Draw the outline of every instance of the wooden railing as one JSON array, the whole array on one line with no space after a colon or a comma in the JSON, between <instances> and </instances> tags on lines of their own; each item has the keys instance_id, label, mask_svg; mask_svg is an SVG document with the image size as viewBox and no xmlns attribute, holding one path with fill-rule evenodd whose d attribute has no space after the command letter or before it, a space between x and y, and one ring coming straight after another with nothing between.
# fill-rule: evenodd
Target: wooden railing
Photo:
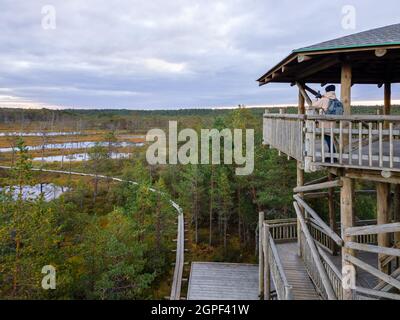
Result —
<instances>
[{"instance_id":1,"label":"wooden railing","mask_svg":"<svg viewBox=\"0 0 400 320\"><path fill-rule=\"evenodd\" d=\"M182 278L184 266L184 218L182 210L176 203L172 205L174 205L175 209L179 212L178 219L177 243L176 254L176 259L174 273L173 280L171 288L170 300L180 300L181 294L182 282Z\"/></svg>"},{"instance_id":2,"label":"wooden railing","mask_svg":"<svg viewBox=\"0 0 400 320\"><path fill-rule=\"evenodd\" d=\"M334 240L319 226L311 219L307 219L307 224L309 228L309 230L312 236L315 241L332 255L335 254L337 246Z\"/></svg>"},{"instance_id":3,"label":"wooden railing","mask_svg":"<svg viewBox=\"0 0 400 320\"><path fill-rule=\"evenodd\" d=\"M343 299L342 275L327 254L330 245L343 246L348 249L378 254L381 268L391 263L398 269L391 275L388 275L352 255L344 254L344 260L348 263L369 273L378 279L386 283L386 286L379 285L376 289L363 288L356 285L352 290L353 299L400 299L400 295L390 293L386 287L400 289L400 272L399 265L394 264L400 256L399 244L397 244L390 248L375 245L377 241L377 234L392 234L400 231L400 223L394 223L383 225L376 225L376 220L357 221L355 227L348 228L343 230L345 237L352 237L354 242L349 242L343 243L333 231L320 219L316 213L303 199L296 195L294 205L301 227L299 232L301 251L307 270L310 276L321 295L326 299L330 299L328 293L331 287L337 299ZM310 216L307 221L303 216L302 209ZM315 243L318 243L318 255L314 249ZM322 263L325 272L321 272L320 262ZM330 286L326 286L327 283L326 278L328 279Z\"/></svg>"},{"instance_id":4,"label":"wooden railing","mask_svg":"<svg viewBox=\"0 0 400 320\"><path fill-rule=\"evenodd\" d=\"M264 113L264 144L268 145L303 163L307 172L314 171L320 166L344 167L384 171L393 171L400 172L400 116L364 115L335 116L329 115L314 115L276 114ZM325 141L325 136L333 137L330 141L330 146Z\"/></svg>"},{"instance_id":5,"label":"wooden railing","mask_svg":"<svg viewBox=\"0 0 400 320\"><path fill-rule=\"evenodd\" d=\"M272 220L266 221L269 226L269 230L273 239L276 243L292 241L295 241L297 238L297 220L298 219L294 218L292 219Z\"/></svg>"},{"instance_id":6,"label":"wooden railing","mask_svg":"<svg viewBox=\"0 0 400 320\"><path fill-rule=\"evenodd\" d=\"M333 289L338 300L343 300L342 278L341 272L334 264L330 258L328 254L327 255L323 248L319 247L318 246L318 251L322 260L323 265L324 265L327 275L331 283Z\"/></svg>"},{"instance_id":7,"label":"wooden railing","mask_svg":"<svg viewBox=\"0 0 400 320\"><path fill-rule=\"evenodd\" d=\"M272 262L273 257L267 255L266 266L274 269L273 277L278 286L280 299L284 294L282 275L283 268L280 264L274 241L295 241L294 235L297 234L301 255L308 273L319 293L325 299L344 299L344 291L341 272L335 265L329 255L334 249L342 247L352 250L378 254L381 269L391 264L391 268L387 269L393 273L390 275L366 263L352 255L344 254L343 259L350 265L365 271L384 283L381 283L373 289L360 287L356 284L351 290L353 299L393 299L400 300L400 295L389 292L393 289L400 290L400 267L399 263L400 253L400 244L396 243L393 247L389 248L376 245L378 234L394 234L400 231L400 223L392 223L384 225L376 225L376 220L357 221L353 227L342 230L346 238L352 237L353 241L344 242L318 215L299 195L295 195L294 207L296 212L298 225L294 232L296 221L292 219L265 222L265 230L269 233L267 249L271 252L276 252L276 264Z\"/></svg>"},{"instance_id":8,"label":"wooden railing","mask_svg":"<svg viewBox=\"0 0 400 320\"><path fill-rule=\"evenodd\" d=\"M400 281L395 277L399 276L396 269L395 274L389 275L382 271L377 269L354 256L349 254L345 254L344 258L348 263L369 273L381 281L400 291ZM388 234L398 232L400 231L400 223L390 223L392 224L374 225L370 226L352 227L345 229L344 232L345 236L352 237L376 234L374 235L383 234ZM379 256L387 256L400 257L400 249L396 247L391 248L354 242L346 242L345 247L353 250L379 254ZM371 296L378 298L400 300L400 295L386 292L379 290L375 290L359 287L353 288L355 294Z\"/></svg>"},{"instance_id":9,"label":"wooden railing","mask_svg":"<svg viewBox=\"0 0 400 320\"><path fill-rule=\"evenodd\" d=\"M292 288L289 284L286 277L274 240L270 232L270 227L267 222L264 222L262 230L263 234L263 239L262 243L263 247L264 265L264 299L269 300L271 299L271 275L273 281L276 293L278 300L293 300Z\"/></svg>"},{"instance_id":10,"label":"wooden railing","mask_svg":"<svg viewBox=\"0 0 400 320\"><path fill-rule=\"evenodd\" d=\"M385 282L381 282L373 289L380 292L384 292L389 293L393 288L393 286L392 285ZM395 279L396 279L400 281L400 267L398 264L397 267L393 273L390 275Z\"/></svg>"},{"instance_id":11,"label":"wooden railing","mask_svg":"<svg viewBox=\"0 0 400 320\"><path fill-rule=\"evenodd\" d=\"M304 117L300 115L276 114L265 114L264 118L263 133L263 143L277 149L291 157L301 162L303 158L303 147L304 143L303 138L303 121Z\"/></svg>"},{"instance_id":12,"label":"wooden railing","mask_svg":"<svg viewBox=\"0 0 400 320\"><path fill-rule=\"evenodd\" d=\"M269 224L270 232L272 237L276 243L293 241L297 240L297 228L298 226L296 217L292 219L276 220L270 220L266 222ZM311 219L306 219L306 221L313 239L319 243L323 247L331 254L334 254L336 246L335 241L320 227Z\"/></svg>"},{"instance_id":13,"label":"wooden railing","mask_svg":"<svg viewBox=\"0 0 400 320\"><path fill-rule=\"evenodd\" d=\"M298 203L294 202L295 209L300 225L299 232L299 236L301 252L305 266L309 275L313 282L319 293L324 299L329 300L336 300L337 298L333 289L332 284L329 278L326 270L322 262L321 258L314 240L311 235Z\"/></svg>"},{"instance_id":14,"label":"wooden railing","mask_svg":"<svg viewBox=\"0 0 400 320\"><path fill-rule=\"evenodd\" d=\"M390 266L396 269L400 268L400 257L396 256L384 255L380 257L379 258L379 262L384 269L386 266ZM395 243L392 248L395 249L400 249L400 241L399 243Z\"/></svg>"},{"instance_id":15,"label":"wooden railing","mask_svg":"<svg viewBox=\"0 0 400 320\"><path fill-rule=\"evenodd\" d=\"M339 235L327 225L311 207L298 195L295 195L294 198L296 201L297 205L303 209L309 216L308 220L313 222L313 224L319 228L321 230L335 242L338 246L342 246L343 245L343 241Z\"/></svg>"},{"instance_id":16,"label":"wooden railing","mask_svg":"<svg viewBox=\"0 0 400 320\"><path fill-rule=\"evenodd\" d=\"M358 168L381 170L400 171L400 149L396 148L397 143L400 137L400 116L327 116L310 116L306 119L312 124L307 127L307 133L311 133L311 150L306 150L308 156L311 153L313 164L335 165ZM331 140L330 146L326 145L324 138L327 135L335 138ZM329 152L329 150L334 150L336 145L336 152Z\"/></svg>"},{"instance_id":17,"label":"wooden railing","mask_svg":"<svg viewBox=\"0 0 400 320\"><path fill-rule=\"evenodd\" d=\"M367 244L377 244L378 242L377 238L377 234L368 234L364 235L359 235L355 237L355 241L358 243ZM355 226L358 227L364 226L375 225L377 224L377 220L359 220L355 222ZM341 223L338 221L336 224L337 228L336 232L340 233L341 231Z\"/></svg>"}]
</instances>

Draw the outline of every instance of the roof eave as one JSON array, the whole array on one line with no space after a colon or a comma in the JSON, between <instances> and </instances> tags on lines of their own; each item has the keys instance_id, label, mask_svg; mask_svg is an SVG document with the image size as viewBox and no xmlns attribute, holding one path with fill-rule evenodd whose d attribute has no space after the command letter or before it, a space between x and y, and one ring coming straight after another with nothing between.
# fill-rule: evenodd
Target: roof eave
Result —
<instances>
[{"instance_id":1,"label":"roof eave","mask_svg":"<svg viewBox=\"0 0 400 320\"><path fill-rule=\"evenodd\" d=\"M285 65L293 60L300 54L293 52L284 59L279 63L258 79L255 81L259 82L259 85L262 86L268 83L269 82L265 82L265 79L271 77L271 81L272 79L272 75L280 69Z\"/></svg>"},{"instance_id":2,"label":"roof eave","mask_svg":"<svg viewBox=\"0 0 400 320\"><path fill-rule=\"evenodd\" d=\"M288 63L292 61L299 56L304 56L308 54L321 54L321 55L329 53L333 51L340 53L355 51L357 49L373 50L377 48L400 48L400 43L394 42L389 43L381 44L374 44L359 46L345 46L341 47L321 48L305 49L307 48L293 50L291 54L271 69L256 81L259 82L259 87L275 81L273 81L273 74L275 73L284 66ZM267 78L271 78L270 80L266 81Z\"/></svg>"},{"instance_id":3,"label":"roof eave","mask_svg":"<svg viewBox=\"0 0 400 320\"><path fill-rule=\"evenodd\" d=\"M326 47L304 48L293 50L293 53L299 53L304 54L308 53L321 52L335 50L340 51L344 51L347 49L361 49L387 47L400 46L400 42L392 42L388 43L376 44L356 45L344 46Z\"/></svg>"}]
</instances>

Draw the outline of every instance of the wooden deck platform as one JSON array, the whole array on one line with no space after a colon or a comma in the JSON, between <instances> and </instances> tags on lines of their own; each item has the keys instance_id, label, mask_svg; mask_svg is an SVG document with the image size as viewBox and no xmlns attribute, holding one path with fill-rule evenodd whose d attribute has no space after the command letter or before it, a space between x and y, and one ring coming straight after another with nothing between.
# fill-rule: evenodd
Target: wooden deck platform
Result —
<instances>
[{"instance_id":1,"label":"wooden deck platform","mask_svg":"<svg viewBox=\"0 0 400 320\"><path fill-rule=\"evenodd\" d=\"M288 282L293 288L293 294L294 300L320 300L320 297L317 292L306 270L303 262L297 253L298 251L296 242L292 242L286 243L277 244L277 248Z\"/></svg>"},{"instance_id":2,"label":"wooden deck platform","mask_svg":"<svg viewBox=\"0 0 400 320\"><path fill-rule=\"evenodd\" d=\"M192 262L187 297L188 300L259 300L258 293L258 265L222 263L196 262Z\"/></svg>"}]
</instances>

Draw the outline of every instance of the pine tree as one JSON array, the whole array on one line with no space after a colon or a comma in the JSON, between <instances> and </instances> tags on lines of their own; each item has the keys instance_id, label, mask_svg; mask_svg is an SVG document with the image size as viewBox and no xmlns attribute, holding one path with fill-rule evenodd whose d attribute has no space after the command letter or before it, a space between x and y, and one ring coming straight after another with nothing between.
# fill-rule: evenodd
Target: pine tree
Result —
<instances>
[{"instance_id":1,"label":"pine tree","mask_svg":"<svg viewBox=\"0 0 400 320\"><path fill-rule=\"evenodd\" d=\"M226 255L227 247L227 237L228 223L232 207L232 191L228 176L227 169L223 167L219 168L216 183L217 202L217 206L223 235L223 242L224 252Z\"/></svg>"},{"instance_id":2,"label":"pine tree","mask_svg":"<svg viewBox=\"0 0 400 320\"><path fill-rule=\"evenodd\" d=\"M196 244L199 242L199 238L198 234L199 228L199 223L201 208L201 202L203 197L203 193L204 189L202 185L203 183L203 175L200 166L191 164L184 167L181 173L181 182L179 185L180 201L182 206L186 209L185 211L191 213L191 221L194 226L195 230L195 238L194 240Z\"/></svg>"},{"instance_id":3,"label":"pine tree","mask_svg":"<svg viewBox=\"0 0 400 320\"><path fill-rule=\"evenodd\" d=\"M42 276L41 271L44 265L58 266L63 257L58 251L58 246L60 242L59 230L57 226L54 211L44 200L43 195L36 201L25 199L23 192L23 187L31 182L31 162L23 141L18 140L18 156L13 169L11 183L17 187L12 189L7 194L3 192L1 199L1 209L0 242L0 263L1 269L0 284L0 291L2 296L16 298L38 298L45 294L40 284ZM17 197L13 196L17 191Z\"/></svg>"},{"instance_id":4,"label":"pine tree","mask_svg":"<svg viewBox=\"0 0 400 320\"><path fill-rule=\"evenodd\" d=\"M148 288L155 276L152 272L145 272L146 261L144 257L145 250L145 246L141 243L137 241L138 231L137 224L131 217L127 216L119 210L117 210L101 218L96 218L88 232L86 240L86 250L89 254L86 255L87 267L90 272L88 279L94 291L87 292L88 297L105 300L106 299L136 299L143 298L144 291Z\"/></svg>"}]
</instances>

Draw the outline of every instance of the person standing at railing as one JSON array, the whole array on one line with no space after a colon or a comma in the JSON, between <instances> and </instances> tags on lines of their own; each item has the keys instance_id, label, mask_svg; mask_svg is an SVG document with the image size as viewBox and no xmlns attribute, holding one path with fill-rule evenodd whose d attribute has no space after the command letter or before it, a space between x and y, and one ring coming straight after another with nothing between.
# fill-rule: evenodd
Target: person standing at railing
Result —
<instances>
[{"instance_id":1,"label":"person standing at railing","mask_svg":"<svg viewBox=\"0 0 400 320\"><path fill-rule=\"evenodd\" d=\"M316 96L317 100L313 102L312 109L319 110L319 113L323 115L343 115L344 110L342 102L337 99L335 91L336 91L336 85L330 85L326 87L326 92L323 96L320 93ZM335 128L336 125L334 121L320 121L320 128L324 128L325 132L324 139L328 146L329 153L336 153L335 141L331 140L335 138L330 135L331 128ZM331 143L333 146L333 150L331 150Z\"/></svg>"}]
</instances>

